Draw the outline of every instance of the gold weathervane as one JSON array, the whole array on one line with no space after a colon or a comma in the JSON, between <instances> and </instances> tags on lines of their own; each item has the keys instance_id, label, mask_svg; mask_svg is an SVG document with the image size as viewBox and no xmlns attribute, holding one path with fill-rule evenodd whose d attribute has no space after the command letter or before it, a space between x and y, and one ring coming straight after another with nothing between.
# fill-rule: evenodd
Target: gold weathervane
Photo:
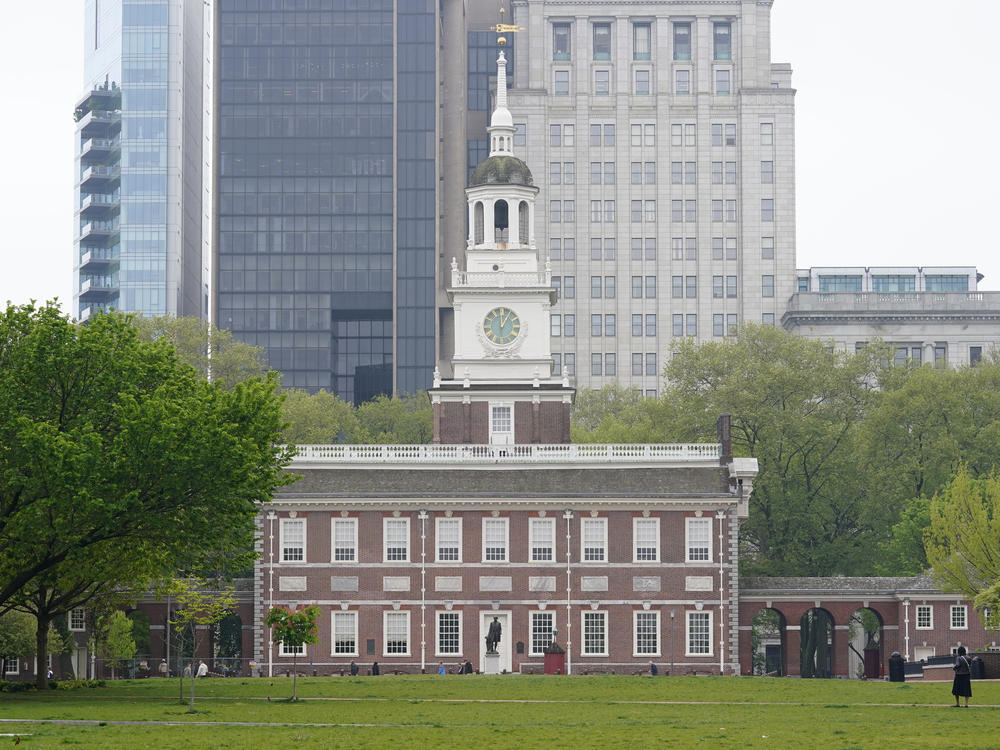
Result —
<instances>
[{"instance_id":1,"label":"gold weathervane","mask_svg":"<svg viewBox=\"0 0 1000 750\"><path fill-rule=\"evenodd\" d=\"M520 31L524 31L525 27L516 25L503 23L503 17L506 10L501 6L499 10L501 21L489 29L500 35L497 40L497 45L503 47L506 43L506 38L501 34L508 33L516 33Z\"/></svg>"}]
</instances>

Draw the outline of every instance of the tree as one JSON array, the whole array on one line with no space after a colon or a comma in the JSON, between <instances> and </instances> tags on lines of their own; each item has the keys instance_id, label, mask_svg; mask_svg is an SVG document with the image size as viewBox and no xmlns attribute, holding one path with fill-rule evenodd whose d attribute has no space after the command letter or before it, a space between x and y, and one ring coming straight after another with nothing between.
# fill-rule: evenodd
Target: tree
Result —
<instances>
[{"instance_id":1,"label":"tree","mask_svg":"<svg viewBox=\"0 0 1000 750\"><path fill-rule=\"evenodd\" d=\"M149 342L162 340L170 343L174 348L180 360L194 367L202 376L220 384L225 388L232 388L236 383L263 375L267 369L262 348L236 340L229 330L219 328L199 318L191 317L159 316L150 318L134 317L133 322L142 340Z\"/></svg>"},{"instance_id":2,"label":"tree","mask_svg":"<svg viewBox=\"0 0 1000 750\"><path fill-rule=\"evenodd\" d=\"M283 607L273 607L269 612L264 623L272 629L272 641L276 644L283 644L285 648L293 651L293 691L292 702L297 700L296 677L297 679L296 654L298 649L317 642L318 638L316 622L320 614L320 608L314 605L293 611Z\"/></svg>"},{"instance_id":3,"label":"tree","mask_svg":"<svg viewBox=\"0 0 1000 750\"><path fill-rule=\"evenodd\" d=\"M133 623L121 609L115 609L99 616L96 620L96 627L91 642L91 649L97 656L111 666L113 680L115 676L115 668L123 665L125 661L132 659L136 653L136 645L133 635Z\"/></svg>"},{"instance_id":4,"label":"tree","mask_svg":"<svg viewBox=\"0 0 1000 750\"><path fill-rule=\"evenodd\" d=\"M887 521L867 498L856 467L854 445L861 420L877 395L881 354L875 347L854 354L829 350L823 342L804 339L771 326L744 326L724 341L698 345L689 340L675 342L675 354L665 370L668 385L663 394L681 439L715 441L715 419L723 413L732 415L733 452L758 458L759 472L750 501L750 516L741 528L746 573L768 575L823 575L869 571Z\"/></svg>"},{"instance_id":5,"label":"tree","mask_svg":"<svg viewBox=\"0 0 1000 750\"><path fill-rule=\"evenodd\" d=\"M283 418L286 422L283 432L284 440L290 444L326 444L342 442L353 442L360 426L352 405L340 399L337 395L321 390L311 395L304 390L286 390L282 411Z\"/></svg>"},{"instance_id":6,"label":"tree","mask_svg":"<svg viewBox=\"0 0 1000 750\"><path fill-rule=\"evenodd\" d=\"M671 439L671 431L674 421L668 414L668 403L654 398L644 398L638 389L610 384L598 390L582 389L577 393L572 413L571 433L573 442L630 443L661 443Z\"/></svg>"},{"instance_id":7,"label":"tree","mask_svg":"<svg viewBox=\"0 0 1000 750\"><path fill-rule=\"evenodd\" d=\"M0 616L0 664L3 659L33 655L35 651L35 635L36 625L33 617L26 613L17 611L10 611Z\"/></svg>"},{"instance_id":8,"label":"tree","mask_svg":"<svg viewBox=\"0 0 1000 750\"><path fill-rule=\"evenodd\" d=\"M433 414L427 393L419 393L392 397L380 396L359 406L356 412L359 424L357 442L373 444L419 444L432 442L433 434Z\"/></svg>"},{"instance_id":9,"label":"tree","mask_svg":"<svg viewBox=\"0 0 1000 750\"><path fill-rule=\"evenodd\" d=\"M99 314L82 327L67 320L55 305L8 307L0 316L0 611L48 597L44 609L51 617L71 609L81 597L97 597L121 589L140 589L183 570L217 570L246 565L251 557L257 503L269 500L277 486L292 480L282 472L291 457L282 444L278 374L242 381L229 389L204 380L163 341L141 342L127 315ZM44 676L45 650L38 645L39 672ZM47 591L61 597L53 610Z\"/></svg>"},{"instance_id":10,"label":"tree","mask_svg":"<svg viewBox=\"0 0 1000 750\"><path fill-rule=\"evenodd\" d=\"M1000 583L1000 475L993 473L983 479L974 479L963 463L953 480L932 497L930 504L930 527L925 536L926 553L934 579L947 590L959 592L964 596L975 601L977 607L991 607L990 616L996 623L995 601Z\"/></svg>"},{"instance_id":11,"label":"tree","mask_svg":"<svg viewBox=\"0 0 1000 750\"><path fill-rule=\"evenodd\" d=\"M197 655L199 642L199 629L204 630L217 626L236 606L236 599L232 588L198 578L193 577L186 579L178 579L171 582L167 589L177 603L170 623L181 629L189 628L193 645L192 654ZM192 668L190 691L190 701L188 713L194 713L195 681L195 672ZM178 668L181 700L183 703L183 670Z\"/></svg>"}]
</instances>

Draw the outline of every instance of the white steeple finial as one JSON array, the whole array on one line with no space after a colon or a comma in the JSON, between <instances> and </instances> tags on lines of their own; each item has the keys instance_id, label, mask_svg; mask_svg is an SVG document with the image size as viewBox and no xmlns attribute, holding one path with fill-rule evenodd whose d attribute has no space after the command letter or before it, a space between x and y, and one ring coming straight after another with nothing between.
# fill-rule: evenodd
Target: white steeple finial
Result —
<instances>
[{"instance_id":1,"label":"white steeple finial","mask_svg":"<svg viewBox=\"0 0 1000 750\"><path fill-rule=\"evenodd\" d=\"M507 106L506 61L503 50L500 50L497 61L497 84L496 105L491 117L490 126L487 130L490 136L490 151L489 156L513 156L513 138L515 130L512 116Z\"/></svg>"}]
</instances>

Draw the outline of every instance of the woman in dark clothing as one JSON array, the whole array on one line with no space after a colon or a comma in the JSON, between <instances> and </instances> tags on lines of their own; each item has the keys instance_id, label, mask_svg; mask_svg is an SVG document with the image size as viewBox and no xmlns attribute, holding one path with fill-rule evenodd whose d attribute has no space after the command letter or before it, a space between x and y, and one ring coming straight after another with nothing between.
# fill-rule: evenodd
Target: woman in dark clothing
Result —
<instances>
[{"instance_id":1,"label":"woman in dark clothing","mask_svg":"<svg viewBox=\"0 0 1000 750\"><path fill-rule=\"evenodd\" d=\"M960 703L960 696L964 696L965 700L965 707L968 707L971 694L971 663L966 654L967 652L965 646L959 646L953 668L955 672L952 690L952 693L955 697L955 707L959 707Z\"/></svg>"}]
</instances>

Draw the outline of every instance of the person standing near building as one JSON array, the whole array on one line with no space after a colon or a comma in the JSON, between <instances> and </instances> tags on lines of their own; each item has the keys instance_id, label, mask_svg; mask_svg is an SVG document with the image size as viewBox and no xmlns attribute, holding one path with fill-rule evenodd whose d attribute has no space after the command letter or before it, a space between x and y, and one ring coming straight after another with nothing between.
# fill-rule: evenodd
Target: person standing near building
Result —
<instances>
[{"instance_id":1,"label":"person standing near building","mask_svg":"<svg viewBox=\"0 0 1000 750\"><path fill-rule=\"evenodd\" d=\"M208 673L208 669L207 665L203 660L199 664L197 671L197 677L202 678L207 677Z\"/></svg>"},{"instance_id":2,"label":"person standing near building","mask_svg":"<svg viewBox=\"0 0 1000 750\"><path fill-rule=\"evenodd\" d=\"M953 682L952 693L955 698L955 707L959 707L960 703L960 696L965 698L965 707L968 707L971 694L971 662L967 656L967 652L965 646L958 646L956 657L953 667L955 673Z\"/></svg>"}]
</instances>

